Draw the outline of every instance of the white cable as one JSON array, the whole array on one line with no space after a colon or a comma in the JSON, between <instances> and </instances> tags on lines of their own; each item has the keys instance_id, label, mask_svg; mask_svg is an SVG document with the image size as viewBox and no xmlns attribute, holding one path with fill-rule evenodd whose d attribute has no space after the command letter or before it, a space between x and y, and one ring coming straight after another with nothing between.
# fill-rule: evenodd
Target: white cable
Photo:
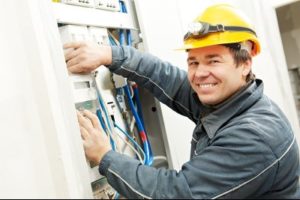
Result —
<instances>
[{"instance_id":1,"label":"white cable","mask_svg":"<svg viewBox=\"0 0 300 200\"><path fill-rule=\"evenodd\" d=\"M132 117L130 127L130 132L133 133L135 125L135 119L136 118Z\"/></svg>"},{"instance_id":2,"label":"white cable","mask_svg":"<svg viewBox=\"0 0 300 200\"><path fill-rule=\"evenodd\" d=\"M117 135L121 138L123 142L129 146L137 155L141 163L144 164L143 158L142 157L138 151L128 142L120 135L121 134L117 132ZM139 147L138 147L143 153L144 155L144 151Z\"/></svg>"},{"instance_id":3,"label":"white cable","mask_svg":"<svg viewBox=\"0 0 300 200\"><path fill-rule=\"evenodd\" d=\"M154 155L153 160L164 160L168 162L167 157L165 156L155 156Z\"/></svg>"}]
</instances>

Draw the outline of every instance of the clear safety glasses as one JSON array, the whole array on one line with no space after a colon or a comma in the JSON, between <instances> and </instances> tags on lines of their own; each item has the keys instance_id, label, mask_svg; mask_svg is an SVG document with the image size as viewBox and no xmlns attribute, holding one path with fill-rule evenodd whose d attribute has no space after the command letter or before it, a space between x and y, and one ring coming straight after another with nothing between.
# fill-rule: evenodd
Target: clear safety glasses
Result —
<instances>
[{"instance_id":1,"label":"clear safety glasses","mask_svg":"<svg viewBox=\"0 0 300 200\"><path fill-rule=\"evenodd\" d=\"M249 32L255 35L256 37L256 33L252 29L244 27L238 26L225 26L222 24L212 25L208 23L202 22L195 22L189 25L188 32L185 34L184 39L185 40L192 38L200 38L205 36L211 33L228 31L239 32Z\"/></svg>"}]
</instances>

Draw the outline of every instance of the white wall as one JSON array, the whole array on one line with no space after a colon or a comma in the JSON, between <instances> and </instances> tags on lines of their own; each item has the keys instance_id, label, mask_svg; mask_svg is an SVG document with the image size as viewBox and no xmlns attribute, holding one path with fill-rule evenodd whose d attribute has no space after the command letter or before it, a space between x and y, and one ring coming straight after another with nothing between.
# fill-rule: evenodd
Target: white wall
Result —
<instances>
[{"instance_id":1,"label":"white wall","mask_svg":"<svg viewBox=\"0 0 300 200\"><path fill-rule=\"evenodd\" d=\"M284 6L285 5L289 4L293 2L300 1L298 0L273 0L269 2L270 5L275 8L276 7Z\"/></svg>"},{"instance_id":2,"label":"white wall","mask_svg":"<svg viewBox=\"0 0 300 200\"><path fill-rule=\"evenodd\" d=\"M57 27L55 32L56 23L49 11L50 5L48 0L9 0L1 3L0 12L1 29L0 34L0 62L1 76L0 80L1 98L0 133L1 137L0 144L0 156L1 160L0 171L0 198L91 198L92 196L84 154L77 122L75 110L69 102L73 102L68 91L72 91L68 87L66 67L62 65L64 61L59 42ZM53 55L59 52L61 56Z\"/></svg>"},{"instance_id":3,"label":"white wall","mask_svg":"<svg viewBox=\"0 0 300 200\"><path fill-rule=\"evenodd\" d=\"M235 5L241 8L253 21L257 29L257 33L262 43L262 53L258 56L254 58L253 69L254 73L265 82L265 93L275 101L283 110L292 124L298 138L299 136L299 128L298 121L291 90L282 47L274 9L274 5L268 3L268 1L252 0L246 0L242 1L236 0L225 0L221 1L215 0L206 1L192 0L172 0L158 1L160 0L144 1L136 0L137 8L137 13L141 23L141 27L146 45L146 50L163 59L167 60L180 67L186 69L186 52L173 51L182 44L182 38L186 31L187 26L206 6L216 3L227 3ZM181 164L188 160L189 156L190 142L194 124L187 119L177 115L168 108L162 105L162 109L167 133L169 139L172 157L174 162L174 168L180 169ZM274 4L281 4L284 2L277 0Z\"/></svg>"},{"instance_id":4,"label":"white wall","mask_svg":"<svg viewBox=\"0 0 300 200\"><path fill-rule=\"evenodd\" d=\"M256 0L255 3L255 17L256 15L255 21L258 25L260 35L262 39L262 53L260 57L255 66L258 72L260 72L261 76L265 81L265 93L273 99L282 109L291 123L295 134L299 144L300 140L299 121L296 108L289 77L288 73L288 69L284 54L282 42L278 25L278 22L275 10L277 4L279 3L268 1L262 1ZM260 71L260 66L267 66L264 71ZM286 3L291 2L290 0L287 0ZM283 4L283 0L279 2Z\"/></svg>"}]
</instances>

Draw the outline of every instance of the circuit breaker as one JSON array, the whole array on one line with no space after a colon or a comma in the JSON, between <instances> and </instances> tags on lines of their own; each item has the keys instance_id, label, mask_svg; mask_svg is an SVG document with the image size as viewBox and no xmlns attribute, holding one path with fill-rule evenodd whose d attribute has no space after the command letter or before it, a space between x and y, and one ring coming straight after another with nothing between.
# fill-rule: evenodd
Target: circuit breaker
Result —
<instances>
[{"instance_id":1,"label":"circuit breaker","mask_svg":"<svg viewBox=\"0 0 300 200\"><path fill-rule=\"evenodd\" d=\"M93 8L106 10L111 11L119 12L120 10L120 4L119 0L63 0L60 2L67 4L79 6L85 7L89 7Z\"/></svg>"},{"instance_id":2,"label":"circuit breaker","mask_svg":"<svg viewBox=\"0 0 300 200\"><path fill-rule=\"evenodd\" d=\"M62 3L74 5L86 7L92 7L96 6L94 4L94 0L62 0Z\"/></svg>"},{"instance_id":3,"label":"circuit breaker","mask_svg":"<svg viewBox=\"0 0 300 200\"><path fill-rule=\"evenodd\" d=\"M95 0L95 8L107 10L114 11L120 11L120 7L119 0Z\"/></svg>"}]
</instances>

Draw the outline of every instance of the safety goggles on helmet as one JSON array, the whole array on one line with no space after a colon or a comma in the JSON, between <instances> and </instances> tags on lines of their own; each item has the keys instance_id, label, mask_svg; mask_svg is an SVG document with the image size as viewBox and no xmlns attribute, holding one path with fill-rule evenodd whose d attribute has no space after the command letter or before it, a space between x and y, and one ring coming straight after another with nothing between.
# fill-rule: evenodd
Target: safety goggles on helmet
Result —
<instances>
[{"instance_id":1,"label":"safety goggles on helmet","mask_svg":"<svg viewBox=\"0 0 300 200\"><path fill-rule=\"evenodd\" d=\"M225 26L222 24L212 25L208 23L204 22L195 22L189 25L189 31L185 34L184 39L185 40L192 38L200 38L205 36L211 33L222 32L226 31L241 32L249 32L256 36L256 33L252 29L240 26Z\"/></svg>"}]
</instances>

